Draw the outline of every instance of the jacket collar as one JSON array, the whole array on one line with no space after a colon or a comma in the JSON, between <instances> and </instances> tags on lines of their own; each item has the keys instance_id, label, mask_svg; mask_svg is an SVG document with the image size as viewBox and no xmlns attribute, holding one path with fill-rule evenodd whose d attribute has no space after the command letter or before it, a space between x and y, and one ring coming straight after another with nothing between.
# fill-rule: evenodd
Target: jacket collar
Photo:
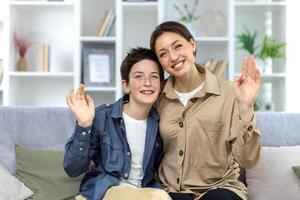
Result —
<instances>
[{"instance_id":1,"label":"jacket collar","mask_svg":"<svg viewBox=\"0 0 300 200\"><path fill-rule=\"evenodd\" d=\"M203 89L198 92L194 97L202 97L208 94L220 95L221 93L220 89L219 82L216 76L206 69L205 68L205 73L204 75L205 77ZM173 83L174 79L174 77L170 76L167 80L167 81L163 90L162 93L166 95L167 98L172 99L178 99L178 97L175 91Z\"/></svg>"},{"instance_id":2,"label":"jacket collar","mask_svg":"<svg viewBox=\"0 0 300 200\"><path fill-rule=\"evenodd\" d=\"M124 96L115 102L112 106L112 110L111 117L116 118L121 118L119 119L123 118L122 114L123 110L123 104L127 103L128 102L128 98L124 95ZM155 109L152 107L149 113L148 119L149 118L153 117L156 121L157 119L158 121L159 117Z\"/></svg>"}]
</instances>

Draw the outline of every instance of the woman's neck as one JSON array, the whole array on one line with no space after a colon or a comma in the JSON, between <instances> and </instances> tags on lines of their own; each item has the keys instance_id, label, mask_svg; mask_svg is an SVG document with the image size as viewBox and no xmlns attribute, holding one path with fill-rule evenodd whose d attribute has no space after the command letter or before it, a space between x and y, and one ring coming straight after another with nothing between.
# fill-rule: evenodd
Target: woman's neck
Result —
<instances>
[{"instance_id":1,"label":"woman's neck","mask_svg":"<svg viewBox=\"0 0 300 200\"><path fill-rule=\"evenodd\" d=\"M137 120L143 120L147 118L149 114L151 107L152 106L140 105L138 104L131 101L131 99L128 103L124 104L123 108L123 112L124 112L131 117Z\"/></svg>"},{"instance_id":2,"label":"woman's neck","mask_svg":"<svg viewBox=\"0 0 300 200\"><path fill-rule=\"evenodd\" d=\"M189 73L181 77L174 77L174 88L176 91L184 93L189 92L193 90L203 83L204 79L204 76L197 70L196 66L192 68Z\"/></svg>"}]
</instances>

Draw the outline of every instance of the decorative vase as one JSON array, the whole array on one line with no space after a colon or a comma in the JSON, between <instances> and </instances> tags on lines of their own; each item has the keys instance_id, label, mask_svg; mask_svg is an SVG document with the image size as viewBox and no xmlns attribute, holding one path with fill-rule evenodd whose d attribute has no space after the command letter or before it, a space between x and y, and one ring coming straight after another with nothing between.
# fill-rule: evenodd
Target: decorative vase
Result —
<instances>
[{"instance_id":1,"label":"decorative vase","mask_svg":"<svg viewBox=\"0 0 300 200\"><path fill-rule=\"evenodd\" d=\"M17 71L27 71L27 63L25 57L20 57L17 63L17 67L16 65L17 68Z\"/></svg>"},{"instance_id":2,"label":"decorative vase","mask_svg":"<svg viewBox=\"0 0 300 200\"><path fill-rule=\"evenodd\" d=\"M274 104L272 100L272 83L264 83L262 86L262 98L264 107L264 111L273 111L274 109Z\"/></svg>"},{"instance_id":3,"label":"decorative vase","mask_svg":"<svg viewBox=\"0 0 300 200\"><path fill-rule=\"evenodd\" d=\"M272 66L273 62L272 58L266 58L264 68L264 72L263 70L264 74L272 74Z\"/></svg>"},{"instance_id":4,"label":"decorative vase","mask_svg":"<svg viewBox=\"0 0 300 200\"><path fill-rule=\"evenodd\" d=\"M267 58L264 60L260 59L256 59L256 65L259 69L262 75L263 74L268 75L272 74L272 65L273 63L272 58Z\"/></svg>"}]
</instances>

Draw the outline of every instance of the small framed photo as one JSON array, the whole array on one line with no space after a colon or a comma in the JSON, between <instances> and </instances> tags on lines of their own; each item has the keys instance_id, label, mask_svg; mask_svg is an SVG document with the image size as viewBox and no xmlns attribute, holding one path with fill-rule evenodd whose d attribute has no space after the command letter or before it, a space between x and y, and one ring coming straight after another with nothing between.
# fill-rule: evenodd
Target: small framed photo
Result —
<instances>
[{"instance_id":1,"label":"small framed photo","mask_svg":"<svg viewBox=\"0 0 300 200\"><path fill-rule=\"evenodd\" d=\"M83 83L87 86L95 86L93 87L102 86L115 86L115 50L114 45L102 44L97 45L93 44L93 45L88 44L83 46L83 54L82 58L83 74Z\"/></svg>"}]
</instances>

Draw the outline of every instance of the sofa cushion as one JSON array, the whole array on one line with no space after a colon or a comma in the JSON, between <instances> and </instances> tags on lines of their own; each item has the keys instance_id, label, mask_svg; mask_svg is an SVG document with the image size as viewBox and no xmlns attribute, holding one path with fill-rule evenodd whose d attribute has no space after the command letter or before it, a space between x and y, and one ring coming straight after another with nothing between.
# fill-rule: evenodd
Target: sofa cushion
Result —
<instances>
[{"instance_id":1,"label":"sofa cushion","mask_svg":"<svg viewBox=\"0 0 300 200\"><path fill-rule=\"evenodd\" d=\"M68 108L59 108L53 107L49 108L45 107L0 107L0 162L11 174L15 174L15 144L20 144L29 147L39 149L63 150L67 140L70 138L74 131L75 120L70 112Z\"/></svg>"},{"instance_id":2,"label":"sofa cushion","mask_svg":"<svg viewBox=\"0 0 300 200\"><path fill-rule=\"evenodd\" d=\"M18 199L19 200L23 200L29 197L33 194L33 191L31 190L27 187L19 180L16 177L12 176L0 163L0 199L10 200L14 199L14 200Z\"/></svg>"},{"instance_id":3,"label":"sofa cushion","mask_svg":"<svg viewBox=\"0 0 300 200\"><path fill-rule=\"evenodd\" d=\"M63 161L64 153L63 151L41 150L32 149L22 146L16 145L16 173L17 177L21 180L30 188L34 191L34 195L30 198L40 200L44 199L51 200L61 200L74 199L74 196L78 193L81 180L82 176L75 178L71 178L66 175L63 168Z\"/></svg>"},{"instance_id":4,"label":"sofa cushion","mask_svg":"<svg viewBox=\"0 0 300 200\"><path fill-rule=\"evenodd\" d=\"M300 180L300 166L293 166L292 168L294 172Z\"/></svg>"},{"instance_id":5,"label":"sofa cushion","mask_svg":"<svg viewBox=\"0 0 300 200\"><path fill-rule=\"evenodd\" d=\"M291 113L269 112L257 112L255 115L256 119L261 131L261 140L262 146L270 146L274 147L285 146L293 146L300 145L300 113Z\"/></svg>"},{"instance_id":6,"label":"sofa cushion","mask_svg":"<svg viewBox=\"0 0 300 200\"><path fill-rule=\"evenodd\" d=\"M248 187L248 191L249 199L254 200L266 200L279 199L292 200L299 199L300 195L300 181L294 173L291 166L300 165L300 146L285 146L283 147L262 147L261 158L259 162L254 168L250 169L246 169L246 176Z\"/></svg>"}]
</instances>

